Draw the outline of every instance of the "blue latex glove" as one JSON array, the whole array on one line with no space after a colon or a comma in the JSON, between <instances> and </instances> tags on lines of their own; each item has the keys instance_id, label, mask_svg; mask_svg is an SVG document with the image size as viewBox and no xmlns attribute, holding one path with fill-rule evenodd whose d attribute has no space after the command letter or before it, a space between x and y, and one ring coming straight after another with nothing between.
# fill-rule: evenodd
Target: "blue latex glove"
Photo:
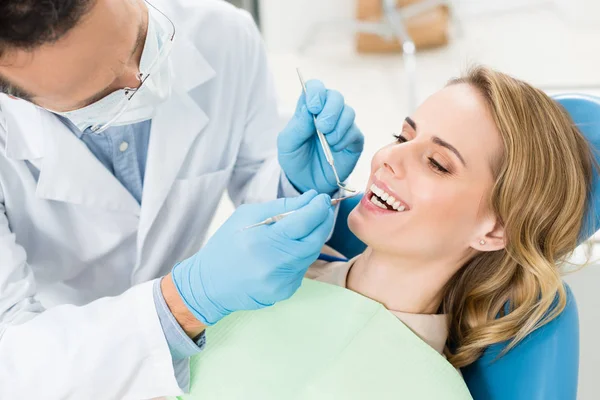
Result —
<instances>
[{"instance_id":1,"label":"blue latex glove","mask_svg":"<svg viewBox=\"0 0 600 400\"><path fill-rule=\"evenodd\" d=\"M364 136L355 124L355 113L353 109L345 104L343 96L338 91L326 89L321 81L311 80L306 83L307 95L302 94L299 98L294 116L283 131L278 135L278 154L279 162L289 181L301 192L313 189L321 193L333 194L338 189L333 171L328 163L322 150L316 133L313 115L317 116L316 125L325 136L331 148L336 168L342 181L348 178L359 158L364 146Z\"/></svg>"},{"instance_id":2,"label":"blue latex glove","mask_svg":"<svg viewBox=\"0 0 600 400\"><path fill-rule=\"evenodd\" d=\"M263 204L241 205L197 254L175 266L172 272L172 278L179 293L189 310L205 325L212 325L233 311L259 309L289 298L299 287L307 269L317 258L333 226L334 218L330 196L310 191L296 198L281 199ZM248 229L243 228L277 214L292 210L299 210L275 224Z\"/></svg>"}]
</instances>

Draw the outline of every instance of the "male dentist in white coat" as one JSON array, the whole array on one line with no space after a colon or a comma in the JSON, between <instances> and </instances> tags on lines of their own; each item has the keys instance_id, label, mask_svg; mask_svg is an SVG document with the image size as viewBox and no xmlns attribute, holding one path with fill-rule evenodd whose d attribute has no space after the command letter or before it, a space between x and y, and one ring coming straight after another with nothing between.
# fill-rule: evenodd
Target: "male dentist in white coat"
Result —
<instances>
[{"instance_id":1,"label":"male dentist in white coat","mask_svg":"<svg viewBox=\"0 0 600 400\"><path fill-rule=\"evenodd\" d=\"M330 143L341 179L348 178L363 148L363 137L354 123L354 112L339 93L316 81L309 82L307 95L300 95L295 115L284 129L279 131L275 94L259 32L248 14L218 0L3 0L0 5L0 399L145 399L184 393L189 383L189 358L211 344L204 336L204 329L234 311L260 309L290 297L299 286L306 268L316 259L333 226L334 213L329 201L338 188L318 144L312 115ZM205 233L225 190L239 208L203 248ZM279 212L298 210L277 224L246 230L242 228Z\"/></svg>"}]
</instances>

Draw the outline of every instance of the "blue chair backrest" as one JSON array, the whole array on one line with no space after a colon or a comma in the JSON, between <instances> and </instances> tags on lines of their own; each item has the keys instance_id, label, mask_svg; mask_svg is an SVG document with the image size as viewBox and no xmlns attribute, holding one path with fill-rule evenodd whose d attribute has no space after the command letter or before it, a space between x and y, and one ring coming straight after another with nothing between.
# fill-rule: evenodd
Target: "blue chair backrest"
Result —
<instances>
[{"instance_id":1,"label":"blue chair backrest","mask_svg":"<svg viewBox=\"0 0 600 400\"><path fill-rule=\"evenodd\" d=\"M589 95L567 94L554 97L568 112L578 128L584 135L590 144L595 156L596 163L600 166L600 97ZM600 188L598 171L595 171L593 177L592 188L589 201L588 211L581 234L581 241L585 241L600 229Z\"/></svg>"},{"instance_id":2,"label":"blue chair backrest","mask_svg":"<svg viewBox=\"0 0 600 400\"><path fill-rule=\"evenodd\" d=\"M507 344L502 343L489 347L479 360L462 370L466 382L475 400L575 400L577 396L579 354L579 327L577 307L572 291L566 284L567 292L567 306L561 315L549 323L533 332L503 357L497 358ZM569 113L580 130L586 137L595 153L596 159L600 165L600 97L585 95L562 95L554 97ZM360 253L365 249L365 245L350 232L347 226L347 216L361 198L354 198L341 203L333 236L328 244L347 257L352 257ZM600 229L600 191L599 178L597 170L594 175L587 213L580 237L581 242Z\"/></svg>"}]
</instances>

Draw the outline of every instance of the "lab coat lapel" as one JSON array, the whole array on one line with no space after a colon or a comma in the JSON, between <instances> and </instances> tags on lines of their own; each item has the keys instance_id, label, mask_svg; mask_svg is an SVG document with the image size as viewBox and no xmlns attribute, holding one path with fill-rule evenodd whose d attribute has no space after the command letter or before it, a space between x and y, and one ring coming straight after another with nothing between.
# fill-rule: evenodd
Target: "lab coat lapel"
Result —
<instances>
[{"instance_id":1,"label":"lab coat lapel","mask_svg":"<svg viewBox=\"0 0 600 400\"><path fill-rule=\"evenodd\" d=\"M139 215L140 207L136 200L129 192L91 152L83 142L78 138L57 118L49 113L45 113L43 123L47 128L46 153L41 163L40 174L36 191L36 195L41 198L103 208L108 210L128 212Z\"/></svg>"},{"instance_id":2,"label":"lab coat lapel","mask_svg":"<svg viewBox=\"0 0 600 400\"><path fill-rule=\"evenodd\" d=\"M187 92L211 79L216 73L191 43L183 38L179 38L181 42L176 42L172 52L171 59L173 82L173 92L169 99L159 108L157 115L153 118L142 201L142 206L138 236L138 250L142 248L144 241L166 198L173 183L193 143L210 120L206 114Z\"/></svg>"},{"instance_id":3,"label":"lab coat lapel","mask_svg":"<svg viewBox=\"0 0 600 400\"><path fill-rule=\"evenodd\" d=\"M6 155L11 158L29 161L40 170L36 190L37 198L64 202L139 215L140 207L136 200L118 180L99 162L82 141L78 138L55 116L51 113L23 100L14 100L4 96L0 104L5 112L5 128L7 132Z\"/></svg>"}]
</instances>

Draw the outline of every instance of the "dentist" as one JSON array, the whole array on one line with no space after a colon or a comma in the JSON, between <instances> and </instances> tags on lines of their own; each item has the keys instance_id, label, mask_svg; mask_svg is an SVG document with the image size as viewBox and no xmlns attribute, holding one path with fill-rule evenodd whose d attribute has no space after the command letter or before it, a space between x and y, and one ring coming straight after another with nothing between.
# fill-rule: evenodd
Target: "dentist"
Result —
<instances>
[{"instance_id":1,"label":"dentist","mask_svg":"<svg viewBox=\"0 0 600 400\"><path fill-rule=\"evenodd\" d=\"M363 149L363 136L354 124L354 112L338 92L328 90L318 81L309 82L307 96L301 95L295 115L282 131L279 126L273 85L260 35L248 14L217 0L4 0L0 6L0 399L146 399L183 393L189 384L188 358L211 344L203 330L232 312L267 307L292 295L332 229L334 216L328 198L337 191L334 178L319 147L312 116L329 141L342 180L348 177ZM206 231L225 190L239 208L202 249ZM244 231L244 227L272 215L291 210L299 211L274 225Z\"/></svg>"}]
</instances>

